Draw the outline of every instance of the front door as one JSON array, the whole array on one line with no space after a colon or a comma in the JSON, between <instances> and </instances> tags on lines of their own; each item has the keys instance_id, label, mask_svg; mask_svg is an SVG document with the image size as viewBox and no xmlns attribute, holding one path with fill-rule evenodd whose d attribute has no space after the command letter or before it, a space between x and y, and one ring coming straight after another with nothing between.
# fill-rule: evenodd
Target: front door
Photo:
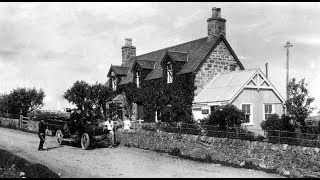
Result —
<instances>
[{"instance_id":1,"label":"front door","mask_svg":"<svg viewBox=\"0 0 320 180\"><path fill-rule=\"evenodd\" d=\"M143 120L144 118L143 105L139 104L137 106L137 117L138 121L139 119Z\"/></svg>"}]
</instances>

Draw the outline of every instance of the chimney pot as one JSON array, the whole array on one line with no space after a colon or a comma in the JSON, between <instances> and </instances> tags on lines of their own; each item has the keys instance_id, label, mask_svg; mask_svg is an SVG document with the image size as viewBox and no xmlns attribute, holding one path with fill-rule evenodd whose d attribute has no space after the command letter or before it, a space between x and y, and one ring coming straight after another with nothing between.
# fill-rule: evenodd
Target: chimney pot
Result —
<instances>
[{"instance_id":1,"label":"chimney pot","mask_svg":"<svg viewBox=\"0 0 320 180\"><path fill-rule=\"evenodd\" d=\"M212 7L212 17L207 20L208 24L208 41L214 40L217 37L221 34L224 34L222 35L226 36L226 20L222 18L221 17L221 8Z\"/></svg>"},{"instance_id":2,"label":"chimney pot","mask_svg":"<svg viewBox=\"0 0 320 180\"><path fill-rule=\"evenodd\" d=\"M130 38L125 38L125 46L132 46L132 39Z\"/></svg>"},{"instance_id":3,"label":"chimney pot","mask_svg":"<svg viewBox=\"0 0 320 180\"><path fill-rule=\"evenodd\" d=\"M213 7L212 10L212 16L213 18L218 17L218 13L217 9L218 9L220 8Z\"/></svg>"},{"instance_id":4,"label":"chimney pot","mask_svg":"<svg viewBox=\"0 0 320 180\"><path fill-rule=\"evenodd\" d=\"M268 63L265 63L266 78L267 77L268 79Z\"/></svg>"}]
</instances>

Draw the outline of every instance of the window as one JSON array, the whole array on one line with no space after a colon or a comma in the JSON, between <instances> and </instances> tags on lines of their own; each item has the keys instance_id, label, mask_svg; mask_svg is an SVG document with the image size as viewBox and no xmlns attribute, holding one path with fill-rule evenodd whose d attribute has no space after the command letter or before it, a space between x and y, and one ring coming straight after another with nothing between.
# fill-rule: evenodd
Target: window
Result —
<instances>
[{"instance_id":1,"label":"window","mask_svg":"<svg viewBox=\"0 0 320 180\"><path fill-rule=\"evenodd\" d=\"M230 70L233 71L237 70L236 69L236 65L232 64L230 66Z\"/></svg>"},{"instance_id":2,"label":"window","mask_svg":"<svg viewBox=\"0 0 320 180\"><path fill-rule=\"evenodd\" d=\"M112 88L114 92L116 89L116 78L117 77L113 76L111 78Z\"/></svg>"},{"instance_id":3,"label":"window","mask_svg":"<svg viewBox=\"0 0 320 180\"><path fill-rule=\"evenodd\" d=\"M173 63L169 62L167 64L167 83L172 83L173 79L173 75L172 64Z\"/></svg>"},{"instance_id":4,"label":"window","mask_svg":"<svg viewBox=\"0 0 320 180\"><path fill-rule=\"evenodd\" d=\"M252 124L252 113L251 104L242 104L242 110L245 114L244 121L244 123L248 123Z\"/></svg>"},{"instance_id":5,"label":"window","mask_svg":"<svg viewBox=\"0 0 320 180\"><path fill-rule=\"evenodd\" d=\"M264 120L267 120L273 113L273 104L264 104Z\"/></svg>"},{"instance_id":6,"label":"window","mask_svg":"<svg viewBox=\"0 0 320 180\"><path fill-rule=\"evenodd\" d=\"M211 113L220 107L217 105L212 105L214 106L210 106L210 111Z\"/></svg>"},{"instance_id":7,"label":"window","mask_svg":"<svg viewBox=\"0 0 320 180\"><path fill-rule=\"evenodd\" d=\"M202 112L202 114L209 114L209 109L203 109Z\"/></svg>"},{"instance_id":8,"label":"window","mask_svg":"<svg viewBox=\"0 0 320 180\"><path fill-rule=\"evenodd\" d=\"M137 71L136 74L136 83L137 87L140 87L140 71Z\"/></svg>"}]
</instances>

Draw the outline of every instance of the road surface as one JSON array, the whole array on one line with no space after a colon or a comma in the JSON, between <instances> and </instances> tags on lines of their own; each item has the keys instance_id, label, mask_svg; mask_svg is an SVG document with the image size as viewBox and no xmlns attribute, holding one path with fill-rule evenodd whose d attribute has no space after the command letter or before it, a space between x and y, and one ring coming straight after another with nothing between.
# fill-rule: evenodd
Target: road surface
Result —
<instances>
[{"instance_id":1,"label":"road surface","mask_svg":"<svg viewBox=\"0 0 320 180\"><path fill-rule=\"evenodd\" d=\"M124 146L119 146L115 148L97 148L90 150L84 150L80 148L69 145L65 145L58 147L54 137L47 137L47 147L51 150L47 151L37 151L39 140L37 134L29 133L0 127L0 148L8 150L34 163L41 163L47 166L53 171L61 175L62 178L90 177L105 178L114 177L121 178L130 177L134 178L143 177L158 178L156 177L172 178L177 177L193 178L197 177L212 178L279 178L283 177L276 174L269 174L264 172L253 170L228 167L217 164L196 162L191 160L183 159L166 154L135 148L131 148Z\"/></svg>"}]
</instances>

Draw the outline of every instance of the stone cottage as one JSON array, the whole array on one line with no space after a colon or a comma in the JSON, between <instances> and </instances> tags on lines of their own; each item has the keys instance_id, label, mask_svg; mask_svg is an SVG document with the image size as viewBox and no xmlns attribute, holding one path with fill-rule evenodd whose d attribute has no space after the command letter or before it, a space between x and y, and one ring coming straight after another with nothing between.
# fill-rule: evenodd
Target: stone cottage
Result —
<instances>
[{"instance_id":1,"label":"stone cottage","mask_svg":"<svg viewBox=\"0 0 320 180\"><path fill-rule=\"evenodd\" d=\"M115 92L120 87L132 83L137 90L146 93L140 96L142 100L136 99L133 106L134 111L133 119L143 119L149 121L156 121L162 118L170 118L170 116L160 116L166 114L177 116L184 114L197 117L197 112L191 109L197 109L199 105L192 102L202 91L207 84L220 72L229 72L245 70L242 64L226 39L226 20L221 17L221 8L212 8L212 16L207 19L207 34L205 37L155 51L136 56L136 47L132 45L132 39L128 38L125 39L125 44L122 48L122 65L111 65L108 74L108 79L105 85L111 87ZM123 96L126 94L122 91L118 91L118 96L114 98L113 104L118 104L120 116L123 116Z\"/></svg>"}]
</instances>

